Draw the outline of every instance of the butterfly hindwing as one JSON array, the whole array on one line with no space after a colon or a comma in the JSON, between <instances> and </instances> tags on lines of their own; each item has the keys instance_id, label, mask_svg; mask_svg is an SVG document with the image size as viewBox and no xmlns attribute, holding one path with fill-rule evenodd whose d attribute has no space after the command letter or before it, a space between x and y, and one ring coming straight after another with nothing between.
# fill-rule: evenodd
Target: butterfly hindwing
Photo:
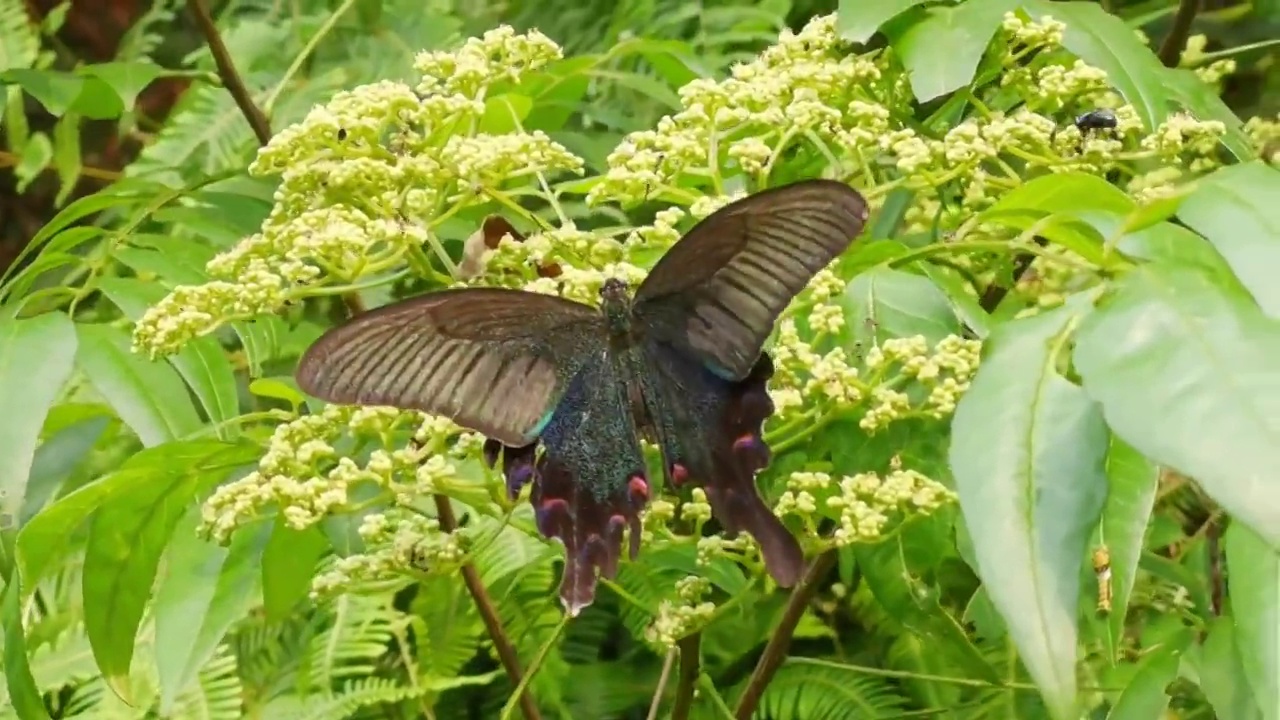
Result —
<instances>
[{"instance_id":1,"label":"butterfly hindwing","mask_svg":"<svg viewBox=\"0 0 1280 720\"><path fill-rule=\"evenodd\" d=\"M762 437L762 424L774 410L765 385L773 370L769 355L761 354L745 379L734 381L720 377L695 358L661 341L646 344L646 358L650 371L644 376L645 404L650 426L661 451L667 479L678 484L688 481L703 487L716 517L731 534L746 530L759 543L768 571L781 586L790 587L797 582L803 569L803 554L795 538L761 498L755 483L755 474L769 463L769 450Z\"/></svg>"},{"instance_id":2,"label":"butterfly hindwing","mask_svg":"<svg viewBox=\"0 0 1280 720\"><path fill-rule=\"evenodd\" d=\"M440 291L369 311L326 333L303 355L295 376L302 390L332 403L384 405L448 416L463 426L513 446L524 445L536 437L574 373L575 356L599 351L603 344L600 315L594 308L553 296L498 288L474 288Z\"/></svg>"},{"instance_id":3,"label":"butterfly hindwing","mask_svg":"<svg viewBox=\"0 0 1280 720\"><path fill-rule=\"evenodd\" d=\"M565 606L574 614L593 601L598 574L607 578L615 577L622 550L623 530L630 527L630 555L633 559L638 549L640 532L639 515L650 494L643 456L628 397L625 355L601 352L584 359L539 439L544 452L536 458L532 448L506 448L504 468L509 490L517 494L523 483L534 482L532 498L539 530L546 537L559 539L566 549L561 594ZM498 449L491 444L488 449L491 460Z\"/></svg>"},{"instance_id":4,"label":"butterfly hindwing","mask_svg":"<svg viewBox=\"0 0 1280 720\"><path fill-rule=\"evenodd\" d=\"M708 216L665 253L636 292L634 312L648 332L696 355L724 378L740 379L749 375L774 324L791 299L827 264L844 251L861 232L868 214L866 200L849 186L830 180L809 180L756 193L726 206Z\"/></svg>"}]
</instances>

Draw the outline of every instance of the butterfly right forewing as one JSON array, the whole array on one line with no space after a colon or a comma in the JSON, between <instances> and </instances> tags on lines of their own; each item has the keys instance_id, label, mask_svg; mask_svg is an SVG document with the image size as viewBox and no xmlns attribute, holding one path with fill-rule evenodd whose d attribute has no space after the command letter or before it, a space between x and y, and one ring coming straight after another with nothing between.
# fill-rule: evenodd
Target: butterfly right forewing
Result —
<instances>
[{"instance_id":1,"label":"butterfly right forewing","mask_svg":"<svg viewBox=\"0 0 1280 720\"><path fill-rule=\"evenodd\" d=\"M604 349L600 315L594 308L554 296L497 288L470 288L436 292L373 310L327 332L303 355L295 375L301 389L332 403L397 406L450 417L458 424L514 447L526 444L537 436L575 372L573 354Z\"/></svg>"},{"instance_id":2,"label":"butterfly right forewing","mask_svg":"<svg viewBox=\"0 0 1280 720\"><path fill-rule=\"evenodd\" d=\"M808 180L759 192L721 208L697 224L661 258L636 292L634 311L647 332L695 355L724 378L739 379L749 374L778 316L797 293L860 234L869 213L865 199L848 185L830 180Z\"/></svg>"}]
</instances>

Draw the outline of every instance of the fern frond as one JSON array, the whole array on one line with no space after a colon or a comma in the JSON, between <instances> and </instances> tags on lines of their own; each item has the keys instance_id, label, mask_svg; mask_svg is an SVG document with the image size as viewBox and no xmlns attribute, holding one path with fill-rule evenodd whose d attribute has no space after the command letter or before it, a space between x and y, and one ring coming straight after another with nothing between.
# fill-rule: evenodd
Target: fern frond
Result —
<instances>
[{"instance_id":1,"label":"fern frond","mask_svg":"<svg viewBox=\"0 0 1280 720\"><path fill-rule=\"evenodd\" d=\"M415 688L405 687L390 679L375 677L368 677L348 681L339 693L319 693L305 697L289 695L276 699L263 708L260 717L276 720L346 720L362 708L372 705L397 703L423 696L433 690L428 685Z\"/></svg>"},{"instance_id":2,"label":"fern frond","mask_svg":"<svg viewBox=\"0 0 1280 720\"><path fill-rule=\"evenodd\" d=\"M224 644L200 671L197 684L179 696L170 717L194 720L236 720L242 717L243 689L237 671L236 658Z\"/></svg>"},{"instance_id":3,"label":"fern frond","mask_svg":"<svg viewBox=\"0 0 1280 720\"><path fill-rule=\"evenodd\" d=\"M781 668L766 690L754 718L758 720L851 720L857 718L873 718L902 713L907 703L900 690L885 679L861 674L855 670L826 666L787 664Z\"/></svg>"},{"instance_id":4,"label":"fern frond","mask_svg":"<svg viewBox=\"0 0 1280 720\"><path fill-rule=\"evenodd\" d=\"M143 149L136 161L127 168L126 174L132 177L144 175L161 179L177 174L179 170L202 175L209 175L248 163L256 146L252 131L231 96L224 89L205 85L193 86L183 94L155 141Z\"/></svg>"},{"instance_id":5,"label":"fern frond","mask_svg":"<svg viewBox=\"0 0 1280 720\"><path fill-rule=\"evenodd\" d=\"M394 637L394 626L400 619L400 614L390 605L390 597L383 597L348 594L336 598L331 609L333 614L331 627L311 641L309 669L315 679L333 681L349 677L363 677L376 672L376 660L385 653Z\"/></svg>"},{"instance_id":6,"label":"fern frond","mask_svg":"<svg viewBox=\"0 0 1280 720\"><path fill-rule=\"evenodd\" d=\"M484 634L484 629L473 602L462 584L452 577L435 577L423 583L415 600L413 625L417 638L417 656L421 672L427 675L446 678L456 676L465 664L475 656Z\"/></svg>"},{"instance_id":7,"label":"fern frond","mask_svg":"<svg viewBox=\"0 0 1280 720\"><path fill-rule=\"evenodd\" d=\"M23 0L0 0L0 71L12 69L25 69L31 67L39 51L39 41L35 26L28 14Z\"/></svg>"},{"instance_id":8,"label":"fern frond","mask_svg":"<svg viewBox=\"0 0 1280 720\"><path fill-rule=\"evenodd\" d=\"M181 5L181 0L153 0L149 7L128 29L122 37L116 55L116 60L124 62L148 58L164 40L164 27L171 23L177 15Z\"/></svg>"}]
</instances>

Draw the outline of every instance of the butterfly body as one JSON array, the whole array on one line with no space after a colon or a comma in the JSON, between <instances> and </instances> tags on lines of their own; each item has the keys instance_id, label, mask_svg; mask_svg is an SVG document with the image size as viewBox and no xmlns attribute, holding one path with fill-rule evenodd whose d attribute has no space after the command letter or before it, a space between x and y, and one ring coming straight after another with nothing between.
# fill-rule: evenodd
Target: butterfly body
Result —
<instances>
[{"instance_id":1,"label":"butterfly body","mask_svg":"<svg viewBox=\"0 0 1280 720\"><path fill-rule=\"evenodd\" d=\"M808 181L756 194L711 214L668 251L632 295L625 282L609 279L602 285L598 308L547 295L489 287L441 291L373 310L324 335L303 357L296 375L303 390L331 401L395 406L444 415L489 437L484 450L491 465L501 458L509 494L514 497L529 483L539 532L564 544L566 561L560 596L573 614L593 600L597 575L615 575L625 531L629 529L631 558L639 551L640 513L653 494L640 438L658 445L664 478L673 486L692 481L703 485L714 514L729 532L747 531L758 541L769 573L784 587L797 582L804 561L797 541L760 498L753 476L770 461L761 426L774 409L765 386L774 369L762 346L787 301L859 234L867 215L865 201L849 187L830 181Z\"/></svg>"}]
</instances>

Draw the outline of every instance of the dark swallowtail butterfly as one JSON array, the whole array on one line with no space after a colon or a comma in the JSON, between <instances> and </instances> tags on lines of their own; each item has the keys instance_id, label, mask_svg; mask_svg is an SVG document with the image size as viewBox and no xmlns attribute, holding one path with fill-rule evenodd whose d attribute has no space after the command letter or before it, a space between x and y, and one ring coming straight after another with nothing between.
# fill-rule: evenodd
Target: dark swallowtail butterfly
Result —
<instances>
[{"instance_id":1,"label":"dark swallowtail butterfly","mask_svg":"<svg viewBox=\"0 0 1280 720\"><path fill-rule=\"evenodd\" d=\"M602 285L600 309L553 296L500 288L448 289L372 310L325 334L304 354L297 371L298 384L308 393L331 402L391 406L442 415L486 436L485 455L492 466L501 454L507 487L513 499L530 481L538 528L544 536L561 540L567 554L560 595L572 615L593 601L598 574L615 577L625 528L630 528L629 556L634 560L640 544L640 512L652 494L639 439L643 436L659 446L668 483L698 482L703 486L717 518L731 534L744 529L758 541L769 573L787 588L799 579L804 559L796 539L761 500L753 476L770 461L760 428L774 408L765 387L774 367L762 347L782 310L816 273L847 248L863 228L868 212L865 200L853 189L836 181L810 180L757 193L720 209L696 225L662 257L632 297L623 281L609 280Z\"/></svg>"}]
</instances>

